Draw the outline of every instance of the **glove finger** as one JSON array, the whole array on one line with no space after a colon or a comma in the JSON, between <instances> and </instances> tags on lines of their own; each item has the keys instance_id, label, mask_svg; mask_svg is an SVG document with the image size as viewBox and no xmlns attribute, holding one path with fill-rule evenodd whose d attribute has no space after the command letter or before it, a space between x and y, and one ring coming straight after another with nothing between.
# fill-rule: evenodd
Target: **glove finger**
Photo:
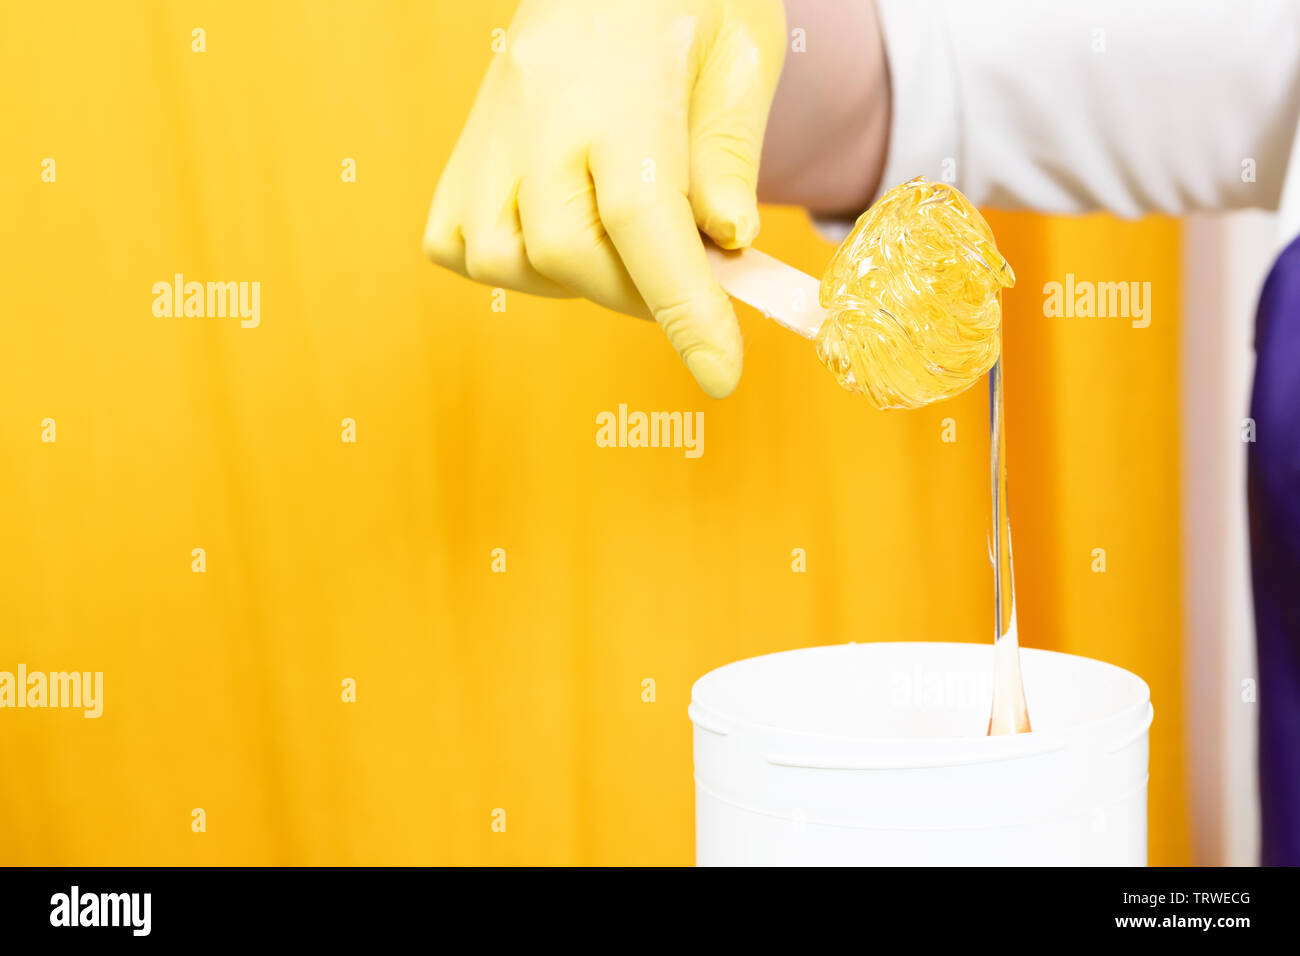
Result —
<instances>
[{"instance_id":1,"label":"glove finger","mask_svg":"<svg viewBox=\"0 0 1300 956\"><path fill-rule=\"evenodd\" d=\"M764 131L782 65L784 49L784 22L778 5L756 3L745 11L759 22L752 23L730 22L724 25L709 50L690 96L690 199L698 228L725 249L748 247L759 229L756 189Z\"/></svg>"},{"instance_id":2,"label":"glove finger","mask_svg":"<svg viewBox=\"0 0 1300 956\"><path fill-rule=\"evenodd\" d=\"M701 387L711 396L719 399L733 392L741 377L743 348L739 326L729 299L712 277L688 198L674 184L653 176L648 183L640 173L645 156L654 156L655 149L638 149L625 142L613 147L592 147L591 166L601 221L643 300Z\"/></svg>"},{"instance_id":3,"label":"glove finger","mask_svg":"<svg viewBox=\"0 0 1300 956\"><path fill-rule=\"evenodd\" d=\"M539 274L577 294L615 311L648 319L651 315L602 224L597 204L595 191L584 152L567 160L541 161L536 172L525 177L519 187L518 204L524 244L529 261Z\"/></svg>"}]
</instances>

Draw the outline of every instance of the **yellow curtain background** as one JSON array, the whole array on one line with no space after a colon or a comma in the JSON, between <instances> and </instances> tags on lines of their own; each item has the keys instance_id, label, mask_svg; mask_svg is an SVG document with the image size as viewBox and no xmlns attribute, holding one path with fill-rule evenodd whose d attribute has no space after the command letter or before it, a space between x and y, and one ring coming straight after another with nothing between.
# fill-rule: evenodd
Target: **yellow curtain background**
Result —
<instances>
[{"instance_id":1,"label":"yellow curtain background","mask_svg":"<svg viewBox=\"0 0 1300 956\"><path fill-rule=\"evenodd\" d=\"M492 293L424 263L418 244L429 199L512 2L62 2L10 5L0 39L3 109L1 278L9 301L0 358L0 669L104 671L104 711L0 710L0 862L7 864L688 864L693 858L689 685L709 668L766 651L851 640L988 640L992 596L985 541L988 489L985 390L915 413L879 414L835 386L806 343L745 311L746 377L737 395L718 404L699 393L656 327L581 304L507 295L505 312L492 311ZM1020 280L1005 302L1011 508L1023 642L1108 659L1152 684L1151 862L1186 863L1188 846L1180 712L1176 224L996 215L990 219ZM1044 318L1042 284L1069 271L1082 279L1152 281L1155 318L1146 330L1119 320ZM633 409L705 411L704 454L596 447L595 417L624 403ZM152 287L182 272L188 280L261 282L260 327L220 318L155 318ZM819 274L832 252L796 210L766 210L759 247ZM791 573L792 549L807 551L807 574ZM1092 572L1092 549L1106 548L1107 573ZM956 419L957 442L940 441L946 417ZM194 548L206 550L206 573L191 571ZM505 549L506 574L490 570L495 548ZM356 420L356 443L340 440L345 418ZM342 181L344 159L356 159L357 182ZM44 419L56 421L57 442L41 441ZM194 28L206 30L206 52L192 52ZM55 160L56 182L41 182L43 160ZM356 703L340 700L346 679L356 681Z\"/></svg>"}]
</instances>

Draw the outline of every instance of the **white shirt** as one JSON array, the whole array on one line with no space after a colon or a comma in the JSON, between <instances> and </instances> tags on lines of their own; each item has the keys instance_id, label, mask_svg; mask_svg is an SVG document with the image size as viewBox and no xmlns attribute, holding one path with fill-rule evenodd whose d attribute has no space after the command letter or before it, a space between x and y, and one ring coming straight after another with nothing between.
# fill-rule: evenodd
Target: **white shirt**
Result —
<instances>
[{"instance_id":1,"label":"white shirt","mask_svg":"<svg viewBox=\"0 0 1300 956\"><path fill-rule=\"evenodd\" d=\"M1300 0L1093 0L1087 3L1022 0L877 0L892 83L891 136L881 190L918 175L955 184L977 205L1070 214L1102 209L1131 218L1151 211L1178 215L1198 210L1244 208L1278 209L1284 237L1300 234L1300 148L1296 147L1300 105Z\"/></svg>"}]
</instances>

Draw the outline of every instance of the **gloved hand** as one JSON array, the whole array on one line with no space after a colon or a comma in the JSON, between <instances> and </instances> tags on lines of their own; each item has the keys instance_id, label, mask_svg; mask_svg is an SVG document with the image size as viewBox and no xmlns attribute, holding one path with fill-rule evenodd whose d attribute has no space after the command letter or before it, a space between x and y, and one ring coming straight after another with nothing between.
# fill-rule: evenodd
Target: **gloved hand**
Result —
<instances>
[{"instance_id":1,"label":"gloved hand","mask_svg":"<svg viewBox=\"0 0 1300 956\"><path fill-rule=\"evenodd\" d=\"M424 252L435 262L483 283L548 296L580 295L620 312L656 319L702 388L713 397L723 398L736 388L742 368L742 340L732 305L709 273L700 232L729 250L749 245L758 231L756 185L763 132L784 57L785 30L782 0L523 0L490 67L434 196L424 236Z\"/></svg>"}]
</instances>

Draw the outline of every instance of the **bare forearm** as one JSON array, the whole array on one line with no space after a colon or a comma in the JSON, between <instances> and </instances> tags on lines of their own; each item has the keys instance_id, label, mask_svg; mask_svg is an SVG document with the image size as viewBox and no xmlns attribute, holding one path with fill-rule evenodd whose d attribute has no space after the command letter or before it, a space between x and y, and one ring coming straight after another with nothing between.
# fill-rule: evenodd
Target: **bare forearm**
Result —
<instances>
[{"instance_id":1,"label":"bare forearm","mask_svg":"<svg viewBox=\"0 0 1300 956\"><path fill-rule=\"evenodd\" d=\"M842 214L862 211L875 193L885 161L889 138L890 96L885 50L873 0L785 0L788 28L793 36L767 126L760 169L759 194L762 201L801 205L818 214Z\"/></svg>"}]
</instances>

